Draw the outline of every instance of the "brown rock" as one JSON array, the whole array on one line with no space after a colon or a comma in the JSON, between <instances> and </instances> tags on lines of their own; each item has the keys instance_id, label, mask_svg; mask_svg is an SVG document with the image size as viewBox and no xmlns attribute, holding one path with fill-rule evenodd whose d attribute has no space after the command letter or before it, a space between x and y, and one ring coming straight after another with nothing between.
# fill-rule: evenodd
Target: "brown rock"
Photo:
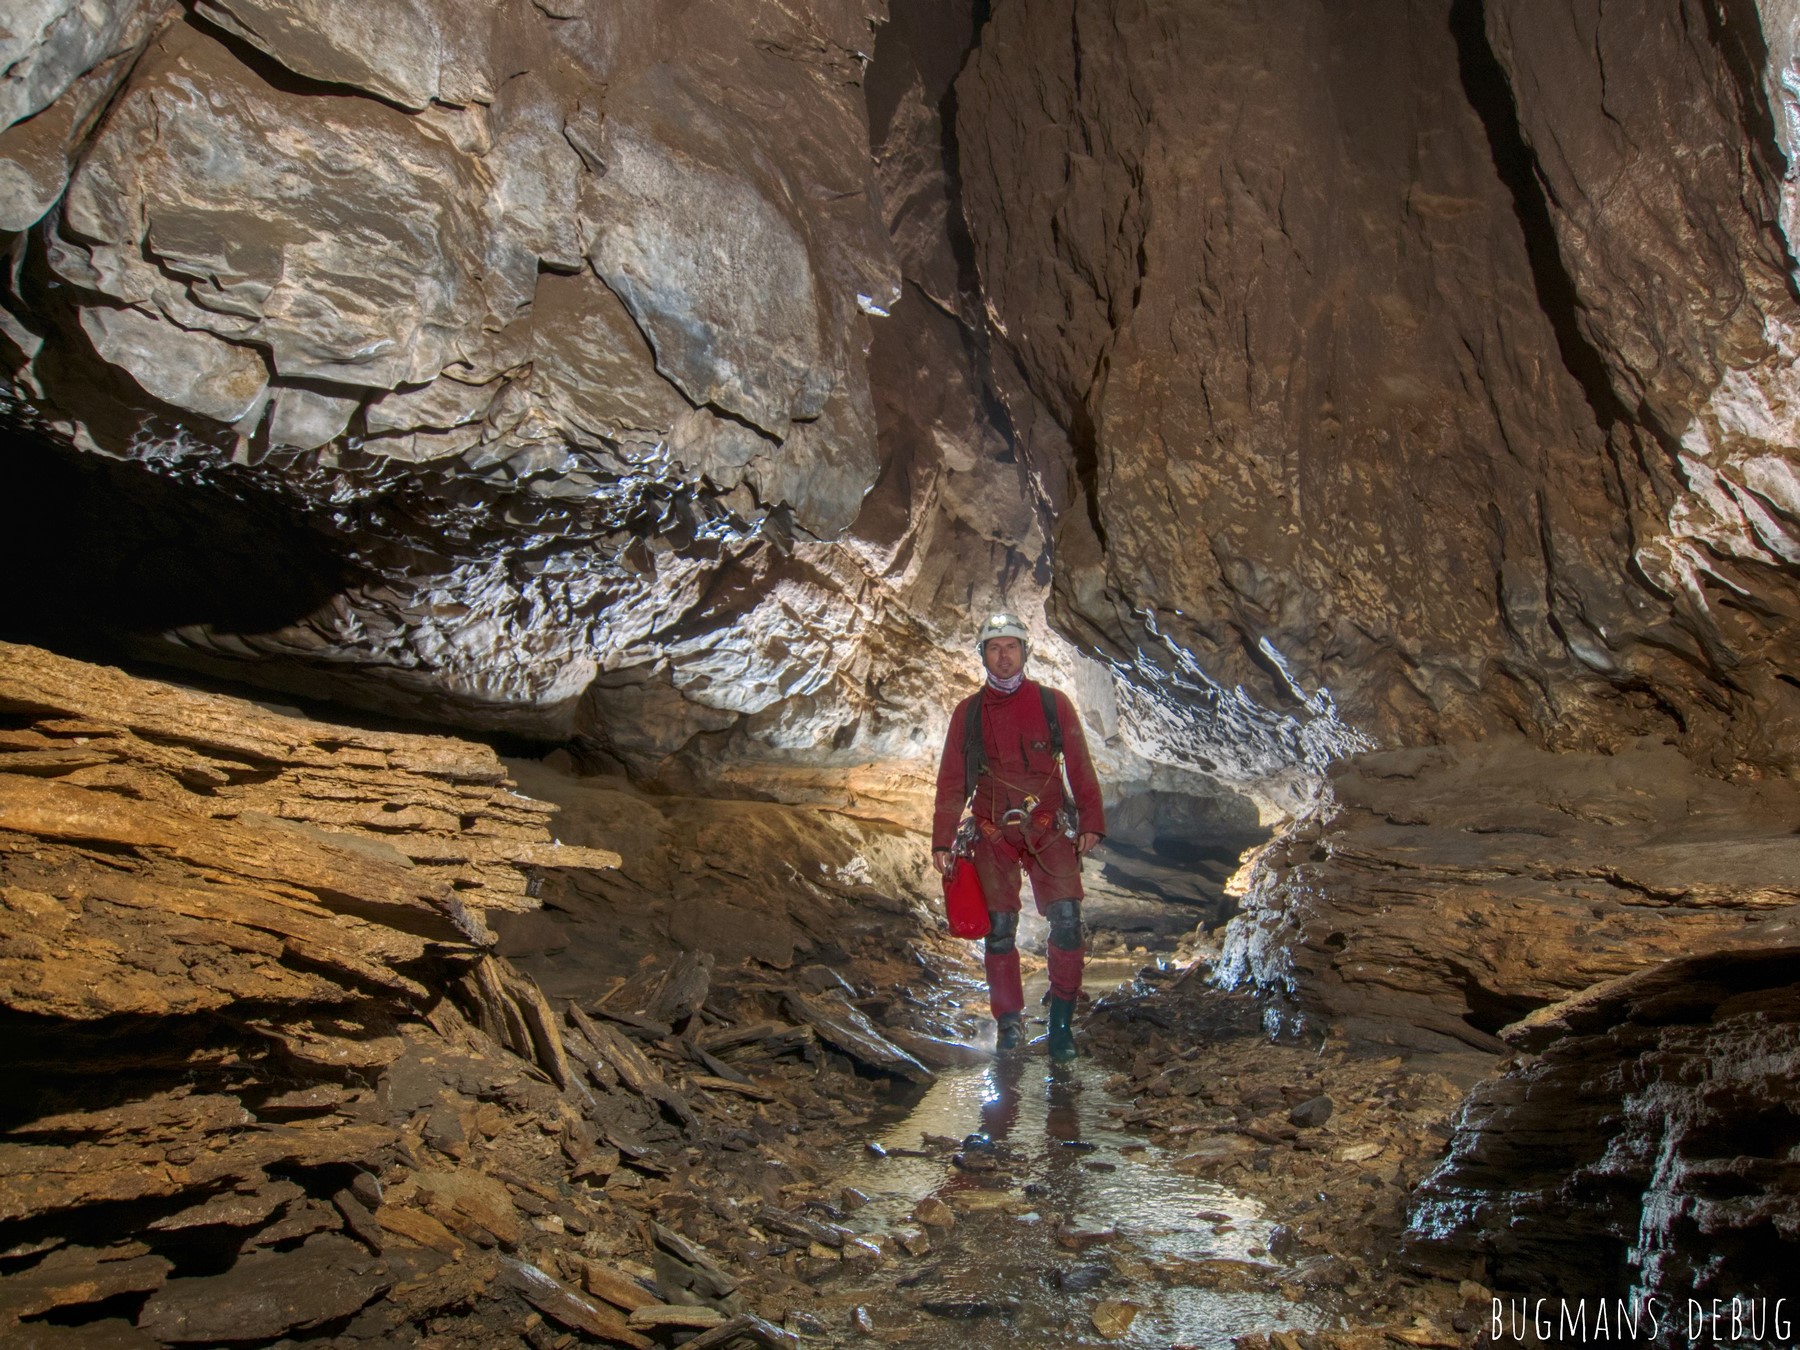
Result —
<instances>
[{"instance_id":1,"label":"brown rock","mask_svg":"<svg viewBox=\"0 0 1800 1350\"><path fill-rule=\"evenodd\" d=\"M162 1285L173 1263L160 1256L149 1255L142 1243L114 1249L60 1248L28 1268L9 1274L0 1284L0 1316L9 1319L31 1318L57 1308L101 1302L118 1294L154 1290Z\"/></svg>"},{"instance_id":2,"label":"brown rock","mask_svg":"<svg viewBox=\"0 0 1800 1350\"><path fill-rule=\"evenodd\" d=\"M1644 1297L1662 1300L1726 1298L1725 1281L1742 1297L1777 1296L1792 1268L1795 1197L1776 1163L1800 1138L1789 1108L1800 1058L1800 947L1785 943L1671 960L1595 989L1513 1034L1539 1054L1471 1093L1444 1161L1418 1188L1410 1212L1408 1251L1440 1271L1478 1255L1491 1262L1495 1288L1525 1287L1526 1280L1554 1278L1569 1297L1614 1294L1618 1270L1633 1264Z\"/></svg>"},{"instance_id":3,"label":"brown rock","mask_svg":"<svg viewBox=\"0 0 1800 1350\"><path fill-rule=\"evenodd\" d=\"M420 1211L397 1205L384 1205L374 1213L376 1220L381 1227L421 1246L429 1247L447 1254L452 1254L462 1249L463 1244L438 1220Z\"/></svg>"},{"instance_id":4,"label":"brown rock","mask_svg":"<svg viewBox=\"0 0 1800 1350\"><path fill-rule=\"evenodd\" d=\"M599 1262L589 1261L583 1265L583 1285L587 1291L630 1313L638 1309L658 1305L659 1299L636 1281Z\"/></svg>"},{"instance_id":5,"label":"brown rock","mask_svg":"<svg viewBox=\"0 0 1800 1350\"><path fill-rule=\"evenodd\" d=\"M611 1310L596 1306L531 1264L506 1257L503 1268L507 1283L541 1313L562 1325L613 1344L623 1344L637 1350L650 1350L654 1343L629 1328L624 1320Z\"/></svg>"},{"instance_id":6,"label":"brown rock","mask_svg":"<svg viewBox=\"0 0 1800 1350\"><path fill-rule=\"evenodd\" d=\"M913 1215L915 1221L927 1227L949 1229L955 1226L955 1216L949 1205L936 1196L925 1196L916 1204Z\"/></svg>"},{"instance_id":7,"label":"brown rock","mask_svg":"<svg viewBox=\"0 0 1800 1350\"><path fill-rule=\"evenodd\" d=\"M302 1330L352 1314L388 1287L392 1280L385 1268L360 1245L334 1234L311 1237L293 1252L255 1251L243 1257L221 1275L175 1279L151 1296L138 1318L139 1327L162 1340L172 1343L272 1339L292 1330Z\"/></svg>"},{"instance_id":8,"label":"brown rock","mask_svg":"<svg viewBox=\"0 0 1800 1350\"><path fill-rule=\"evenodd\" d=\"M1773 914L1800 901L1800 869L1785 835L1800 812L1800 796L1784 780L1730 785L1705 779L1671 746L1643 741L1612 755L1552 754L1500 737L1483 744L1362 756L1333 773L1338 811L1315 843L1301 839L1268 849L1258 860L1244 913L1225 944L1219 968L1226 982L1265 979L1269 960L1286 951L1283 986L1297 974L1301 1001L1356 1037L1419 1049L1506 1053L1495 1033L1530 1010L1674 955L1738 942L1747 917Z\"/></svg>"}]
</instances>

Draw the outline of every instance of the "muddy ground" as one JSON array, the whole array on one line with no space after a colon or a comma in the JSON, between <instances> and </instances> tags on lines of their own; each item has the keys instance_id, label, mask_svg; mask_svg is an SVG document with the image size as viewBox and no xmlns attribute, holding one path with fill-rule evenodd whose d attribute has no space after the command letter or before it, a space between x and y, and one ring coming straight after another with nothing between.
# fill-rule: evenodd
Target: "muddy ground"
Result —
<instances>
[{"instance_id":1,"label":"muddy ground","mask_svg":"<svg viewBox=\"0 0 1800 1350\"><path fill-rule=\"evenodd\" d=\"M724 1091L718 1074L685 1075L667 1039L624 1021L611 1021L699 1105L700 1119L685 1128L666 1110L623 1153L602 1138L602 1160L573 1169L524 1121L468 1145L510 1161L503 1174L541 1231L553 1227L563 1196L580 1209L588 1231L570 1243L566 1228L534 1253L529 1232L516 1252L604 1306L691 1304L696 1330L747 1314L763 1344L1270 1346L1278 1348L1473 1345L1490 1297L1478 1276L1458 1285L1409 1273L1395 1257L1409 1190L1440 1157L1462 1089L1442 1075L1355 1053L1329 1040L1270 1040L1254 1003L1207 988L1204 964L1100 965L1081 1029L1085 1057L1070 1069L1051 1069L1040 1047L998 1060L983 1046L982 992L961 943L933 936L889 952L873 941L833 972L816 967L775 979L751 966L717 972L699 1042L747 1083ZM791 989L810 985L871 1013L873 1022L936 1058L939 1082L928 1088L879 1072L816 1036L731 1043L732 1028L789 1026ZM425 1279L448 1304L427 1344L446 1350L523 1339L541 1350L587 1342L551 1308L521 1304L515 1320L455 1309L460 1282L485 1272L492 1253L471 1252ZM688 1332L666 1324L652 1335L676 1345Z\"/></svg>"}]
</instances>

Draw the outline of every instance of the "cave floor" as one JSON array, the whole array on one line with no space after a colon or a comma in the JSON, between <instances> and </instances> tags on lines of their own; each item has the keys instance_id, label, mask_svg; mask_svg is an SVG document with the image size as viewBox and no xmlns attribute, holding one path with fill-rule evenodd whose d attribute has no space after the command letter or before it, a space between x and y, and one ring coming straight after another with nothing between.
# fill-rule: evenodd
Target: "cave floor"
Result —
<instances>
[{"instance_id":1,"label":"cave floor","mask_svg":"<svg viewBox=\"0 0 1800 1350\"><path fill-rule=\"evenodd\" d=\"M1147 930L1116 883L1093 915L1088 1000L1078 1021L1084 1054L1071 1069L1052 1071L1041 1049L995 1057L976 945L953 940L929 921L930 898L908 895L920 842L909 830L776 804L647 798L611 780L580 779L518 761L509 766L532 795L559 802L558 833L569 843L608 839L624 854L619 871L550 881L543 911L501 924L503 950L552 997L587 1005L635 968L656 969L671 945L717 950L704 1012L738 1026L796 1020L792 990L852 1007L936 1072L934 1083L911 1085L828 1043L802 1059L782 1039L720 1050L771 1101L683 1088L713 1116L686 1140L668 1139L662 1170L624 1163L602 1186L615 1217L639 1214L712 1252L740 1283L717 1310L744 1309L810 1344L1243 1346L1245 1350L1471 1344L1485 1288L1407 1273L1395 1259L1410 1190L1442 1155L1455 1105L1495 1058L1473 1050L1457 1062L1366 1055L1335 1039L1270 1038L1260 1003L1210 988L1207 951L1153 952L1172 943ZM582 1254L678 1298L646 1259L655 1243L626 1230L584 1240ZM677 1043L623 1025L679 1083ZM823 889L853 908L822 914L804 897ZM579 1286L585 1268L563 1262L563 1277ZM1027 971L1040 933L1026 924ZM1173 911L1157 894L1142 904Z\"/></svg>"},{"instance_id":2,"label":"cave floor","mask_svg":"<svg viewBox=\"0 0 1800 1350\"><path fill-rule=\"evenodd\" d=\"M524 792L561 805L556 840L485 747L335 726L13 649L0 859L9 1111L0 1125L0 1342L27 1347L294 1344L429 1350L672 1346L1169 1344L1284 1350L1473 1344L1480 1287L1408 1275L1394 1260L1408 1193L1441 1154L1459 1083L1337 1044L1270 1039L1259 1004L1209 987L1204 959L1171 964L1102 931L1074 1068L1053 1074L1041 1052L995 1060L975 947L941 931L916 833L888 822L761 802L657 798L520 764ZM495 952L457 895L476 897L504 944Z\"/></svg>"},{"instance_id":3,"label":"cave floor","mask_svg":"<svg viewBox=\"0 0 1800 1350\"><path fill-rule=\"evenodd\" d=\"M1083 1027L1084 1056L1068 1068L1051 1066L1040 1048L946 1071L920 1097L881 1108L826 1158L819 1185L844 1228L880 1251L815 1248L784 1258L785 1272L811 1288L803 1306L768 1307L789 1330L834 1344L1233 1346L1247 1349L1469 1344L1490 1294L1475 1280L1452 1283L1407 1272L1393 1259L1408 1191L1440 1154L1460 1091L1449 1079L1329 1044L1269 1041L1250 1002L1217 993L1165 966L1093 962L1089 984L1099 994Z\"/></svg>"}]
</instances>

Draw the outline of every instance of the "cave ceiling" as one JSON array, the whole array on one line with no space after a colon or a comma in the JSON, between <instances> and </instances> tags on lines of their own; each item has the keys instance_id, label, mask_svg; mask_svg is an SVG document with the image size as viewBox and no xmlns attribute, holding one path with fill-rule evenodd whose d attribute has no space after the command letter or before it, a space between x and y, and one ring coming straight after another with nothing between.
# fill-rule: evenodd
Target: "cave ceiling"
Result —
<instances>
[{"instance_id":1,"label":"cave ceiling","mask_svg":"<svg viewBox=\"0 0 1800 1350\"><path fill-rule=\"evenodd\" d=\"M566 739L649 775L741 764L927 761L979 613L1006 604L1042 627L1041 659L1079 692L1116 760L1267 784L1353 751L1515 731L1551 748L1601 748L1661 735L1715 769L1789 765L1800 724L1795 578L1800 559L1793 149L1800 9L1685 0L1648 17L1587 1L1458 0L1345 6L1310 0L692 3L31 0L0 40L0 341L16 559L44 578L15 623L105 632L133 654L436 722Z\"/></svg>"}]
</instances>

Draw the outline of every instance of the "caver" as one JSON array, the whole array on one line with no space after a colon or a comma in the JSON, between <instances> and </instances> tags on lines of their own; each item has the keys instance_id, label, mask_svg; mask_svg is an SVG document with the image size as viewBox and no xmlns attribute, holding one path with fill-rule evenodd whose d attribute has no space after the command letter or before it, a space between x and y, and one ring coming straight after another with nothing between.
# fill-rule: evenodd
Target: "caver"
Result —
<instances>
[{"instance_id":1,"label":"caver","mask_svg":"<svg viewBox=\"0 0 1800 1350\"><path fill-rule=\"evenodd\" d=\"M1048 920L1049 1054L1063 1061L1076 1055L1070 1020L1082 984L1083 960L1081 860L1104 836L1104 812L1099 788L1078 716L1068 697L1024 677L1030 639L1021 621L1002 612L984 622L976 640L987 678L983 688L958 703L951 720L938 775L932 840L934 865L948 877L960 858L967 858L980 881L990 918L984 959L999 1049L1013 1049L1021 1039L1023 998L1016 938L1023 880L1029 878L1036 910Z\"/></svg>"}]
</instances>

